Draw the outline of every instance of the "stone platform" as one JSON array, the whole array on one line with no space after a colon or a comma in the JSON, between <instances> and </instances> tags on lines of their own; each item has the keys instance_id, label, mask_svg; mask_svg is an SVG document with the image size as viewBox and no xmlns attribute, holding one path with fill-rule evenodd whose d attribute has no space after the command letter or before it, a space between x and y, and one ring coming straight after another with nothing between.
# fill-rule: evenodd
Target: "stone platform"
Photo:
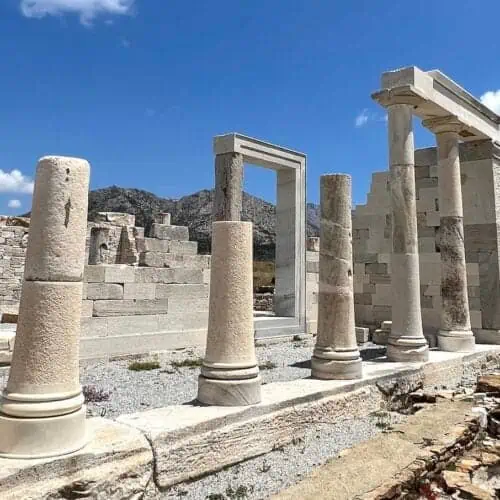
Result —
<instances>
[{"instance_id":1,"label":"stone platform","mask_svg":"<svg viewBox=\"0 0 500 500\"><path fill-rule=\"evenodd\" d=\"M383 357L364 363L364 379L357 381L327 381L304 379L264 385L262 389L262 403L249 407L203 407L192 404L173 406L122 416L115 422L102 419L90 419L90 428L94 430L94 438L88 446L79 452L54 460L37 461L0 459L0 497L8 500L16 498L43 498L63 492L75 492L83 495L114 499L123 498L126 492L138 495L148 487L163 490L174 484L194 479L240 461L270 452L304 433L309 425L320 422L331 423L350 417L361 417L397 403L406 394L420 388L453 388L465 382L470 384L478 374L497 368L500 364L500 347L477 345L475 353L465 354L431 351L429 363L388 363Z\"/></svg>"}]
</instances>

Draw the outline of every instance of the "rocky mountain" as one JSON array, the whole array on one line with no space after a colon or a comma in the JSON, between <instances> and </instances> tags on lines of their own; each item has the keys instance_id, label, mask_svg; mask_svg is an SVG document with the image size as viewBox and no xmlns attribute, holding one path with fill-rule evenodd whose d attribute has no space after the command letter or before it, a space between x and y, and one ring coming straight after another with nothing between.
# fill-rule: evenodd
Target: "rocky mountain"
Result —
<instances>
[{"instance_id":1,"label":"rocky mountain","mask_svg":"<svg viewBox=\"0 0 500 500\"><path fill-rule=\"evenodd\" d=\"M211 230L211 218L213 198L213 190L203 190L177 200L162 198L146 191L135 189L128 189L112 186L112 187L91 191L89 197L89 220L93 220L98 212L109 211L124 212L136 215L136 225L145 227L146 233L160 212L170 212L172 216L172 224L188 226L190 230L190 238L199 242L199 248L201 253L210 252ZM273 260L275 248L275 205L243 192L242 220L248 220L254 222L254 251L256 260ZM319 236L319 207L313 204L307 204L307 236Z\"/></svg>"}]
</instances>

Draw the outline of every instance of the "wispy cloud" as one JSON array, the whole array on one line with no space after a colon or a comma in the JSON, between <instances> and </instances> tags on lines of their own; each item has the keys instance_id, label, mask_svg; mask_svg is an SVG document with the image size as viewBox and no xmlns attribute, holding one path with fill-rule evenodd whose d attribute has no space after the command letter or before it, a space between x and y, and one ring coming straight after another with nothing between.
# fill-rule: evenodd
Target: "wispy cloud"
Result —
<instances>
[{"instance_id":1,"label":"wispy cloud","mask_svg":"<svg viewBox=\"0 0 500 500\"><path fill-rule=\"evenodd\" d=\"M379 122L383 121L383 122L387 121L387 115L374 112L369 112L368 108L364 108L356 117L354 123L356 128L361 128L368 124L368 122Z\"/></svg>"},{"instance_id":2,"label":"wispy cloud","mask_svg":"<svg viewBox=\"0 0 500 500\"><path fill-rule=\"evenodd\" d=\"M86 26L91 26L96 17L100 15L123 15L130 14L134 5L135 0L21 0L20 6L22 14L27 17L34 18L42 18L46 16L60 16L66 14L74 14L78 15L82 24Z\"/></svg>"},{"instance_id":3,"label":"wispy cloud","mask_svg":"<svg viewBox=\"0 0 500 500\"><path fill-rule=\"evenodd\" d=\"M12 199L8 201L8 207L10 208L17 209L21 207L21 203L20 200L16 199Z\"/></svg>"},{"instance_id":4,"label":"wispy cloud","mask_svg":"<svg viewBox=\"0 0 500 500\"><path fill-rule=\"evenodd\" d=\"M131 47L131 43L128 39L124 38L123 37L120 41L121 46L126 49L130 48Z\"/></svg>"},{"instance_id":5,"label":"wispy cloud","mask_svg":"<svg viewBox=\"0 0 500 500\"><path fill-rule=\"evenodd\" d=\"M495 91L488 91L480 97L480 101L486 106L496 113L500 115L500 89Z\"/></svg>"},{"instance_id":6,"label":"wispy cloud","mask_svg":"<svg viewBox=\"0 0 500 500\"><path fill-rule=\"evenodd\" d=\"M368 110L364 108L356 117L355 122L355 126L358 128L363 127L367 123L369 119Z\"/></svg>"},{"instance_id":7,"label":"wispy cloud","mask_svg":"<svg viewBox=\"0 0 500 500\"><path fill-rule=\"evenodd\" d=\"M22 193L31 194L33 193L34 183L31 178L26 176L22 174L19 170L15 169L10 172L5 172L0 169L0 192L7 193Z\"/></svg>"}]
</instances>

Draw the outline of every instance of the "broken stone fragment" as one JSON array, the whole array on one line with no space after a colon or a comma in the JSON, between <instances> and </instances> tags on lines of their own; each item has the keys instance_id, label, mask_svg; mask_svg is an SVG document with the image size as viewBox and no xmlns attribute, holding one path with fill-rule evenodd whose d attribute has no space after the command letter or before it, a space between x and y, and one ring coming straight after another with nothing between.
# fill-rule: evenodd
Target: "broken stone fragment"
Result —
<instances>
[{"instance_id":1,"label":"broken stone fragment","mask_svg":"<svg viewBox=\"0 0 500 500\"><path fill-rule=\"evenodd\" d=\"M477 389L476 387L476 392L481 393L500 393L500 374L495 373L493 374L485 375L478 378Z\"/></svg>"}]
</instances>

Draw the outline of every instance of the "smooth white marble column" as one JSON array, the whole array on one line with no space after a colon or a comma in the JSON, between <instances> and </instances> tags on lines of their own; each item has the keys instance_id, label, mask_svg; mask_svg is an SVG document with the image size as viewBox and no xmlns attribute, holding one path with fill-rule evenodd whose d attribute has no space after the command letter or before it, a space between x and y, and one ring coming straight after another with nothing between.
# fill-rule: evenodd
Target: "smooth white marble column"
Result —
<instances>
[{"instance_id":1,"label":"smooth white marble column","mask_svg":"<svg viewBox=\"0 0 500 500\"><path fill-rule=\"evenodd\" d=\"M440 228L441 280L441 296L442 300L441 319L441 326L438 336L438 346L441 350L459 352L474 351L475 341L471 328L467 284L467 277L464 238L462 193L461 186L461 175L459 153L459 132L462 128L461 123L453 116L425 120L423 124L436 134L438 155Z\"/></svg>"},{"instance_id":2,"label":"smooth white marble column","mask_svg":"<svg viewBox=\"0 0 500 500\"><path fill-rule=\"evenodd\" d=\"M407 104L390 104L388 108L390 175L390 186L392 226L391 282L392 286L392 327L387 346L387 358L392 361L424 361L428 359L428 344L423 334L421 313L419 265L414 162L414 140L412 122L412 106Z\"/></svg>"}]
</instances>

